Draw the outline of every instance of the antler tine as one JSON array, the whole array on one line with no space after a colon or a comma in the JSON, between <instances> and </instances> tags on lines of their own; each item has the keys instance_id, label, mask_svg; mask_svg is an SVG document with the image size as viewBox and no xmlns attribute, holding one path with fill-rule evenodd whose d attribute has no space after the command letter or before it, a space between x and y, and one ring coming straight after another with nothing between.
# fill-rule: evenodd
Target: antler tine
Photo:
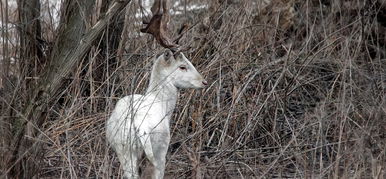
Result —
<instances>
[{"instance_id":1,"label":"antler tine","mask_svg":"<svg viewBox=\"0 0 386 179\"><path fill-rule=\"evenodd\" d=\"M185 33L186 32L188 31L188 27L189 27L188 23L184 23L178 31L178 35L180 35L173 41L177 44L179 44L179 40L182 38Z\"/></svg>"},{"instance_id":2,"label":"antler tine","mask_svg":"<svg viewBox=\"0 0 386 179\"><path fill-rule=\"evenodd\" d=\"M141 29L140 31L144 33L148 33L152 35L153 35L160 45L171 50L174 53L178 51L179 51L179 45L172 40L169 35L169 30L167 26L168 23L170 19L169 13L167 7L167 0L155 0L151 9L153 16L150 21L145 28Z\"/></svg>"}]
</instances>

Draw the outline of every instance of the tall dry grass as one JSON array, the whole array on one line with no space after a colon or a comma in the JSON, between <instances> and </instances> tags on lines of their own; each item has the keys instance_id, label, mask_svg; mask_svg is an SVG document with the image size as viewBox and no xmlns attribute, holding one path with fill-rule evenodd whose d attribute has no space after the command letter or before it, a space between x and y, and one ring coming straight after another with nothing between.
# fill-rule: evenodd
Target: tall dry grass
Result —
<instances>
[{"instance_id":1,"label":"tall dry grass","mask_svg":"<svg viewBox=\"0 0 386 179\"><path fill-rule=\"evenodd\" d=\"M181 23L190 22L191 26L180 44L192 47L186 54L211 84L206 90L183 90L171 122L172 140L167 157L166 178L252 178L256 177L271 178L323 178L385 178L386 148L386 53L386 4L382 1L359 0L355 1L280 0L254 1L192 1L188 4L203 4L208 6L206 10L187 11L173 18L171 26L176 29ZM148 82L152 56L163 51L148 35L138 35L140 20L133 15L139 7L137 2L132 2L125 13L124 20L115 24L125 23L122 36L117 49L102 51L97 47L110 41L101 40L80 63L71 76L64 81L62 92L53 98L52 107L48 109L49 117L42 130L40 140L45 141L44 160L40 177L87 178L121 176L118 159L105 142L105 122L118 99L128 94L144 93ZM116 25L105 30L105 38L110 39L109 34ZM149 169L142 167L143 174Z\"/></svg>"}]
</instances>

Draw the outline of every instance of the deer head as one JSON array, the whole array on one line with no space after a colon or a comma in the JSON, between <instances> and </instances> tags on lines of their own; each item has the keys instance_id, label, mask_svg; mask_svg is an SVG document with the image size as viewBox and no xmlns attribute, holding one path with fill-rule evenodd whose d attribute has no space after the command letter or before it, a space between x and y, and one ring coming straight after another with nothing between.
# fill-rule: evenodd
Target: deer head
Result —
<instances>
[{"instance_id":1,"label":"deer head","mask_svg":"<svg viewBox=\"0 0 386 179\"><path fill-rule=\"evenodd\" d=\"M182 52L178 52L174 53L168 49L157 58L153 67L152 76L153 80L164 81L169 83L176 87L181 89L185 88L193 88L197 89L206 87L208 83L196 69L192 63L188 60ZM160 82L152 81L158 83L156 84L160 84Z\"/></svg>"},{"instance_id":2,"label":"deer head","mask_svg":"<svg viewBox=\"0 0 386 179\"><path fill-rule=\"evenodd\" d=\"M169 13L168 11L167 0L155 0L151 9L153 16L149 22L144 22L147 26L140 31L146 33L153 35L160 45L168 49L162 54L157 58L153 69L154 75L158 78L163 78L167 79L172 82L175 87L180 88L202 88L206 86L207 82L195 68L189 60L185 56L181 51L185 50L178 45L178 41L182 36L183 32L188 28L187 24L184 24L179 31L180 36L173 40L170 38L169 34L168 23L170 19Z\"/></svg>"}]
</instances>

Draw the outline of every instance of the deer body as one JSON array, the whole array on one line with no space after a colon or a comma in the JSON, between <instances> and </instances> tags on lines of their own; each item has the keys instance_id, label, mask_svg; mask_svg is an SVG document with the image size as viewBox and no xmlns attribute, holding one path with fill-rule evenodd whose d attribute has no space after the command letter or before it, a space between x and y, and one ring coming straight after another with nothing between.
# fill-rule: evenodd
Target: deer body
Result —
<instances>
[{"instance_id":1,"label":"deer body","mask_svg":"<svg viewBox=\"0 0 386 179\"><path fill-rule=\"evenodd\" d=\"M124 176L130 178L139 178L138 171L138 159L144 150L148 159L154 166L153 178L163 178L165 167L167 150L170 142L170 119L176 104L178 96L178 88L203 88L207 83L188 60L182 53L174 54L168 50L155 60L151 74L149 86L145 95L138 95L138 94L127 96L119 100L116 106L106 124L106 132L107 140L114 149L117 154L124 172Z\"/></svg>"}]
</instances>

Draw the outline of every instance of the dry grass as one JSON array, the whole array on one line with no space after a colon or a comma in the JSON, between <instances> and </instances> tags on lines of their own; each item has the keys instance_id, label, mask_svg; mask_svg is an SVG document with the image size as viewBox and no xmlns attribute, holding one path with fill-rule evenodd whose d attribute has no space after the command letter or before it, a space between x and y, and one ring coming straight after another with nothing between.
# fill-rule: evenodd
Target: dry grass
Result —
<instances>
[{"instance_id":1,"label":"dry grass","mask_svg":"<svg viewBox=\"0 0 386 179\"><path fill-rule=\"evenodd\" d=\"M172 140L168 155L166 178L250 178L254 177L273 178L325 178L384 178L386 157L386 21L386 4L382 1L359 0L355 1L275 0L258 3L251 1L227 1L223 4L208 0L199 2L208 5L209 10L188 12L172 19L173 23L180 24L187 21L193 24L181 43L193 48L186 54L211 84L206 90L183 90L172 121ZM80 178L121 176L118 159L106 144L104 128L106 119L118 99L128 94L145 92L151 64L151 56L162 51L148 35L137 37L139 27L134 23L142 20L127 15L125 29L127 33L120 47L125 49L121 56L100 51L97 44L65 81L61 92L52 99L52 107L47 109L49 116L39 139L44 141L44 161L40 177ZM137 2L131 4L126 13L133 13L138 7ZM22 104L13 107L21 110ZM193 4L198 2L188 1Z\"/></svg>"}]
</instances>

